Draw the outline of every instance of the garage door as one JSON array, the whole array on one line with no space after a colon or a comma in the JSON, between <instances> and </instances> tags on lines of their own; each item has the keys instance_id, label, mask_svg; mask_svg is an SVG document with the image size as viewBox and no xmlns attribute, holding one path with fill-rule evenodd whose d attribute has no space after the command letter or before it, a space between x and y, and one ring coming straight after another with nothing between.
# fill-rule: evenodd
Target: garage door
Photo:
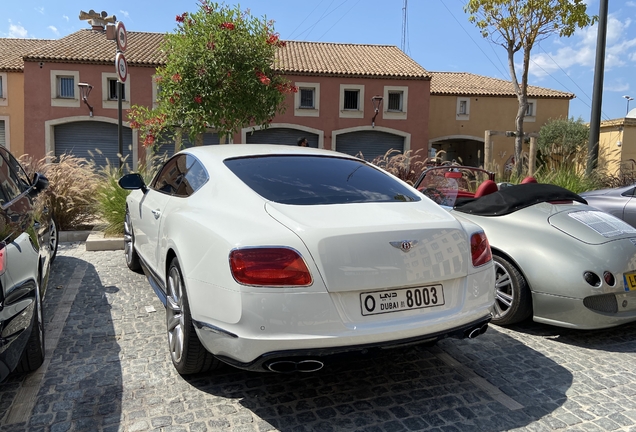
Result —
<instances>
[{"instance_id":1,"label":"garage door","mask_svg":"<svg viewBox=\"0 0 636 432\"><path fill-rule=\"evenodd\" d=\"M248 132L247 135L247 144L276 144L297 146L298 140L304 136L308 141L308 146L311 147L318 148L319 138L317 134L310 133L303 131L290 128L269 128L267 129L257 130L252 133Z\"/></svg>"},{"instance_id":2,"label":"garage door","mask_svg":"<svg viewBox=\"0 0 636 432\"><path fill-rule=\"evenodd\" d=\"M175 145L173 140L171 142L163 144L158 147L155 154L159 156L163 156L170 157L174 154L174 149ZM214 133L205 133L203 137L203 145L219 145L219 138L218 134ZM189 139L187 135L182 136L182 148L189 148L195 145Z\"/></svg>"},{"instance_id":3,"label":"garage door","mask_svg":"<svg viewBox=\"0 0 636 432\"><path fill-rule=\"evenodd\" d=\"M55 150L55 156L58 157L65 153L88 159L93 160L98 167L104 167L108 160L111 165L118 166L118 128L117 124L92 121L83 121L58 125L54 127ZM124 156L127 164L132 167L131 153L132 145L132 132L130 128L124 127L122 132Z\"/></svg>"},{"instance_id":4,"label":"garage door","mask_svg":"<svg viewBox=\"0 0 636 432\"><path fill-rule=\"evenodd\" d=\"M397 150L402 154L404 151L404 137L384 132L376 131L358 131L337 135L335 149L340 152L355 156L361 153L366 161L371 161L377 157L382 156L391 149Z\"/></svg>"}]
</instances>

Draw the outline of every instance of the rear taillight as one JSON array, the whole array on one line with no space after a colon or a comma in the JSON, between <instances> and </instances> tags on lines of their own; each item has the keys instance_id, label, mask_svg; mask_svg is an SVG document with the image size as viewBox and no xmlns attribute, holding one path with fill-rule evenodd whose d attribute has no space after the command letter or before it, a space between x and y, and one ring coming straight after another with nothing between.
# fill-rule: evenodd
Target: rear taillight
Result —
<instances>
[{"instance_id":1,"label":"rear taillight","mask_svg":"<svg viewBox=\"0 0 636 432\"><path fill-rule=\"evenodd\" d=\"M6 246L4 243L0 243L0 275L4 275L6 268L6 252L7 254Z\"/></svg>"},{"instance_id":2,"label":"rear taillight","mask_svg":"<svg viewBox=\"0 0 636 432\"><path fill-rule=\"evenodd\" d=\"M247 285L270 286L309 286L312 282L311 275L304 261L298 252L288 248L246 248L234 250L230 254L230 266L233 276L237 282Z\"/></svg>"},{"instance_id":3,"label":"rear taillight","mask_svg":"<svg viewBox=\"0 0 636 432\"><path fill-rule=\"evenodd\" d=\"M471 252L472 262L474 267L478 267L487 263L492 260L492 255L490 247L485 233L483 231L472 234L470 242L471 246Z\"/></svg>"}]
</instances>

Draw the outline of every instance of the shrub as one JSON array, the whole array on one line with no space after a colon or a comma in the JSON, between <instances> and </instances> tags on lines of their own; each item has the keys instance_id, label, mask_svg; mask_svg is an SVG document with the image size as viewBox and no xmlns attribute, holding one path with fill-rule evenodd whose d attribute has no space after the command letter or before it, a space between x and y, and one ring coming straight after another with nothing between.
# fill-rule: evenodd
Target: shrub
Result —
<instances>
[{"instance_id":1,"label":"shrub","mask_svg":"<svg viewBox=\"0 0 636 432\"><path fill-rule=\"evenodd\" d=\"M107 165L100 170L99 175L99 179L96 191L97 203L96 209L99 216L106 224L104 231L105 236L114 236L123 235L124 231L124 226L126 203L126 199L131 191L123 189L119 186L118 181L123 174L130 171L128 166L124 160L121 168L112 165L107 160ZM158 169L162 166L167 156L160 155L149 158L148 163L140 165L138 172L144 177L144 182L149 183Z\"/></svg>"},{"instance_id":2,"label":"shrub","mask_svg":"<svg viewBox=\"0 0 636 432\"><path fill-rule=\"evenodd\" d=\"M394 149L389 149L384 155L374 158L371 163L384 170L392 174L411 185L415 183L426 166L427 160L421 158L420 152L422 149L415 151L409 150L403 154ZM363 158L363 154L358 154L358 157Z\"/></svg>"},{"instance_id":3,"label":"shrub","mask_svg":"<svg viewBox=\"0 0 636 432\"><path fill-rule=\"evenodd\" d=\"M116 167L107 162L107 165L100 170L100 179L96 190L97 202L97 212L102 220L107 224L104 230L105 236L116 236L124 233L124 224L126 203L126 199L130 191L123 189L118 185L118 181L124 171L123 168Z\"/></svg>"},{"instance_id":4,"label":"shrub","mask_svg":"<svg viewBox=\"0 0 636 432\"><path fill-rule=\"evenodd\" d=\"M65 230L82 229L92 225L95 221L95 207L96 203L95 194L98 178L94 168L94 164L85 159L68 154L64 154L58 157L50 156L35 161L30 155L23 155L19 159L30 177L37 171L43 174L49 179L49 187L37 197L36 207L47 206L51 208L59 230Z\"/></svg>"}]
</instances>

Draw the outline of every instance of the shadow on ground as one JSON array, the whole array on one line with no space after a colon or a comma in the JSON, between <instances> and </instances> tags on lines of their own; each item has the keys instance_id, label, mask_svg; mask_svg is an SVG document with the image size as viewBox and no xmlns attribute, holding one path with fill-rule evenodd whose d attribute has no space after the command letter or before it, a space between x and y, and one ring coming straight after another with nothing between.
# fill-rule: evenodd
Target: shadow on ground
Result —
<instances>
[{"instance_id":1,"label":"shadow on ground","mask_svg":"<svg viewBox=\"0 0 636 432\"><path fill-rule=\"evenodd\" d=\"M562 343L574 346L589 348L608 352L625 353L636 353L636 322L622 325L606 329L594 330L580 330L563 328L534 322L530 320L527 320L508 328L522 334L533 336L539 336Z\"/></svg>"},{"instance_id":2,"label":"shadow on ground","mask_svg":"<svg viewBox=\"0 0 636 432\"><path fill-rule=\"evenodd\" d=\"M96 270L92 265L73 257L57 256L44 302L45 329L50 331L53 315L57 312L74 271L79 268L85 270L78 292L69 313L61 337L50 359L50 363L36 399L34 408L27 422L1 426L3 431L75 430L82 431L108 430L108 425L113 425L116 431L121 415L122 378L117 339L112 324L111 307L107 296L118 291L117 287L103 286ZM19 388L24 385L28 376L16 374L10 377L8 382L0 388L0 409L8 409Z\"/></svg>"},{"instance_id":3,"label":"shadow on ground","mask_svg":"<svg viewBox=\"0 0 636 432\"><path fill-rule=\"evenodd\" d=\"M239 399L246 412L244 416L246 422L252 421L251 411L262 423L257 430L276 429L282 431L374 431L439 429L453 431L502 431L526 426L552 412L566 401L566 393L572 382L572 374L551 360L514 339L492 328L486 334L474 340L442 340L437 347L393 350L370 357L355 357L328 366L316 373L287 375L248 373L227 367L218 373L185 378L189 383L200 391L222 398ZM465 373L468 367L521 405L517 409L510 409L499 402L475 380ZM442 360L444 352L461 362L457 367L450 366ZM218 429L230 427L229 422L219 418Z\"/></svg>"}]
</instances>

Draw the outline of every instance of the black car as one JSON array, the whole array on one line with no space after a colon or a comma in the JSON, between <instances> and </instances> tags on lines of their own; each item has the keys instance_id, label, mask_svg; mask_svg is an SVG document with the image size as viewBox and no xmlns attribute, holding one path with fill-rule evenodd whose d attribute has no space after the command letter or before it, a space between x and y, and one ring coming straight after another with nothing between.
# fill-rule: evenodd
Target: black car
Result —
<instances>
[{"instance_id":1,"label":"black car","mask_svg":"<svg viewBox=\"0 0 636 432\"><path fill-rule=\"evenodd\" d=\"M57 252L58 232L51 212L45 204L37 205L36 198L48 185L48 180L42 174L36 173L31 179L16 159L4 148L0 147L0 381L4 380L12 371L27 372L36 370L44 361L44 332L42 302L46 289L52 262Z\"/></svg>"}]
</instances>

